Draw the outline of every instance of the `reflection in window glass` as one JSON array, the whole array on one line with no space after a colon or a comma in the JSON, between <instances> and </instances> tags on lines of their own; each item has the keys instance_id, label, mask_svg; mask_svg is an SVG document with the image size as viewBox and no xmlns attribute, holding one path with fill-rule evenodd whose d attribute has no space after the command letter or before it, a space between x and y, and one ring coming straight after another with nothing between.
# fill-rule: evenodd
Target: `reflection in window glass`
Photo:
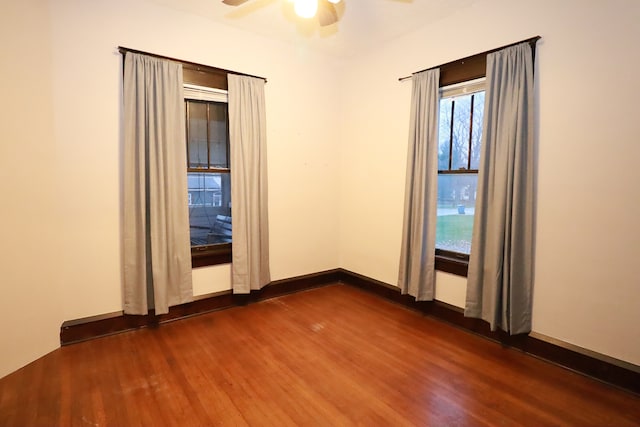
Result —
<instances>
[{"instance_id":1,"label":"reflection in window glass","mask_svg":"<svg viewBox=\"0 0 640 427\"><path fill-rule=\"evenodd\" d=\"M188 173L188 191L190 203L189 208L191 246L231 242L231 212L230 189L230 176L226 173Z\"/></svg>"},{"instance_id":2,"label":"reflection in window glass","mask_svg":"<svg viewBox=\"0 0 640 427\"><path fill-rule=\"evenodd\" d=\"M207 168L207 104L200 102L194 102L188 101L188 138L189 167L196 168Z\"/></svg>"},{"instance_id":3,"label":"reflection in window glass","mask_svg":"<svg viewBox=\"0 0 640 427\"><path fill-rule=\"evenodd\" d=\"M209 103L209 133L210 155L209 163L211 167L220 168L229 168L227 140L228 142L227 121L227 104L221 103Z\"/></svg>"}]
</instances>

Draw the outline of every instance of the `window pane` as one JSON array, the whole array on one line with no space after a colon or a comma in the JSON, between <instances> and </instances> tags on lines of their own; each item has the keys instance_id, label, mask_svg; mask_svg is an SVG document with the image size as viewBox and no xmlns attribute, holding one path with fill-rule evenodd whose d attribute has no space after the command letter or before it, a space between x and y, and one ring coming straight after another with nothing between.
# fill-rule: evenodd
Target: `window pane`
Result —
<instances>
[{"instance_id":1,"label":"window pane","mask_svg":"<svg viewBox=\"0 0 640 427\"><path fill-rule=\"evenodd\" d=\"M208 168L207 155L207 103L187 101L188 105L188 116L187 120L188 134L188 139L189 167L194 168Z\"/></svg>"},{"instance_id":2,"label":"window pane","mask_svg":"<svg viewBox=\"0 0 640 427\"><path fill-rule=\"evenodd\" d=\"M479 169L480 150L482 133L483 124L484 108L485 92L474 93L474 98L473 102L474 108L473 121L472 140L471 169Z\"/></svg>"},{"instance_id":3,"label":"window pane","mask_svg":"<svg viewBox=\"0 0 640 427\"><path fill-rule=\"evenodd\" d=\"M454 98L454 113L453 136L452 165L452 170L467 169L469 156L469 135L471 103L471 94Z\"/></svg>"},{"instance_id":4,"label":"window pane","mask_svg":"<svg viewBox=\"0 0 640 427\"><path fill-rule=\"evenodd\" d=\"M221 103L209 103L209 120L210 118L209 131L210 157L209 163L211 167L228 168L229 164L228 162L227 139L227 104Z\"/></svg>"},{"instance_id":5,"label":"window pane","mask_svg":"<svg viewBox=\"0 0 640 427\"><path fill-rule=\"evenodd\" d=\"M231 242L231 211L230 188L230 175L226 173L188 173L189 212L191 244L193 246Z\"/></svg>"},{"instance_id":6,"label":"window pane","mask_svg":"<svg viewBox=\"0 0 640 427\"><path fill-rule=\"evenodd\" d=\"M452 98L440 99L439 126L439 140L438 163L438 170L449 170L449 155L451 120Z\"/></svg>"},{"instance_id":7,"label":"window pane","mask_svg":"<svg viewBox=\"0 0 640 427\"><path fill-rule=\"evenodd\" d=\"M438 178L438 196L436 234L436 248L466 254L470 254L477 184L477 174L440 174Z\"/></svg>"}]
</instances>

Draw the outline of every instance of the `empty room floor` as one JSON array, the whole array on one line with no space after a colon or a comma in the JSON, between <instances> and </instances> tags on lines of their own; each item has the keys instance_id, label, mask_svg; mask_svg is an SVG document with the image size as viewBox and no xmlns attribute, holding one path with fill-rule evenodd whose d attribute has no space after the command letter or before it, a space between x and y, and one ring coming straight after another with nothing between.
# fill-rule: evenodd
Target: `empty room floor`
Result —
<instances>
[{"instance_id":1,"label":"empty room floor","mask_svg":"<svg viewBox=\"0 0 640 427\"><path fill-rule=\"evenodd\" d=\"M144 329L63 347L0 380L0 426L217 426L566 426L640 426L640 401L639 397L469 333L347 285L335 284L235 308L227 309L161 325L154 329Z\"/></svg>"}]
</instances>

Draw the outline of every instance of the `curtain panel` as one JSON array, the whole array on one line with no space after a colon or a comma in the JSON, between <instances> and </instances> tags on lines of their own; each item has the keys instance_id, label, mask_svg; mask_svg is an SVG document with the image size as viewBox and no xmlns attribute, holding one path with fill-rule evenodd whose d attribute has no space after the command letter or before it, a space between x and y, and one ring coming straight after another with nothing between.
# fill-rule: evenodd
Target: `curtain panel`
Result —
<instances>
[{"instance_id":1,"label":"curtain panel","mask_svg":"<svg viewBox=\"0 0 640 427\"><path fill-rule=\"evenodd\" d=\"M123 221L124 313L143 315L153 308L156 314L166 314L170 306L192 301L192 277L190 245L186 167L185 129L182 68L179 63L129 52L125 55L124 74L124 182Z\"/></svg>"},{"instance_id":2,"label":"curtain panel","mask_svg":"<svg viewBox=\"0 0 640 427\"><path fill-rule=\"evenodd\" d=\"M232 278L233 293L245 294L261 288L270 282L269 255L266 126L265 100L264 91L265 81L260 78L229 74L228 79L229 128L230 146L232 218L233 222Z\"/></svg>"},{"instance_id":3,"label":"curtain panel","mask_svg":"<svg viewBox=\"0 0 640 427\"><path fill-rule=\"evenodd\" d=\"M532 51L529 43L524 43L487 55L485 109L477 195L468 277L465 315L484 319L490 323L492 331L499 328L512 334L525 333L531 330L534 241L534 179L533 116L533 64Z\"/></svg>"},{"instance_id":4,"label":"curtain panel","mask_svg":"<svg viewBox=\"0 0 640 427\"><path fill-rule=\"evenodd\" d=\"M437 208L438 135L439 95L439 68L416 73L412 77L412 90L409 143L408 148L403 227L398 285L402 293L412 295L419 301L433 299L435 290L435 243Z\"/></svg>"}]
</instances>

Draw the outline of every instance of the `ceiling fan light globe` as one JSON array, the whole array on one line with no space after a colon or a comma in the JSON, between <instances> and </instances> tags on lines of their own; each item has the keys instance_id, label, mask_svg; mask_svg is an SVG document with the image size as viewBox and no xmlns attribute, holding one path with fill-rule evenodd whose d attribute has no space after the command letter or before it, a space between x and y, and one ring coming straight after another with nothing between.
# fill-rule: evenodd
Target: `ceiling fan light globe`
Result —
<instances>
[{"instance_id":1,"label":"ceiling fan light globe","mask_svg":"<svg viewBox=\"0 0 640 427\"><path fill-rule=\"evenodd\" d=\"M297 15L303 18L312 18L316 14L318 7L318 0L295 0L294 5L294 9Z\"/></svg>"}]
</instances>

